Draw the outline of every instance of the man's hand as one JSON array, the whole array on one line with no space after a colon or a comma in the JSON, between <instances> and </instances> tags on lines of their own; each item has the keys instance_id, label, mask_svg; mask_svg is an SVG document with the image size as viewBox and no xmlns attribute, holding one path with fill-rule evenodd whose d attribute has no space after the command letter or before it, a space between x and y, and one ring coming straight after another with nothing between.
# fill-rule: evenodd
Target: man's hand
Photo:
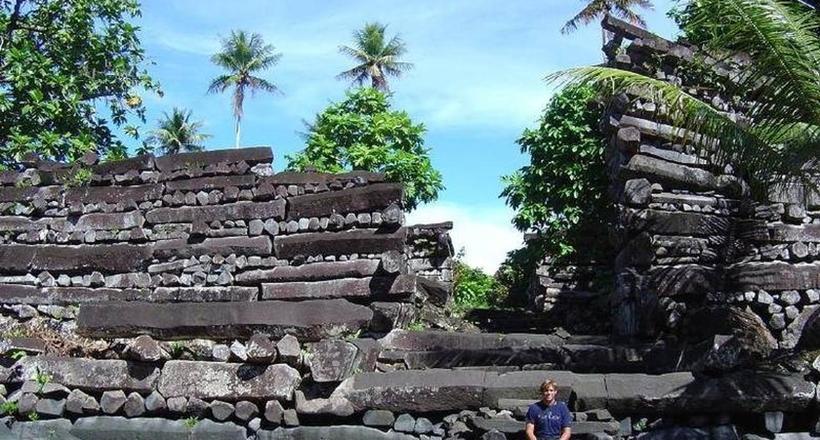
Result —
<instances>
[{"instance_id":1,"label":"man's hand","mask_svg":"<svg viewBox=\"0 0 820 440\"><path fill-rule=\"evenodd\" d=\"M563 429L559 440L569 440L571 435L571 431L570 427L565 427ZM534 440L535 440L534 436L533 439Z\"/></svg>"},{"instance_id":2,"label":"man's hand","mask_svg":"<svg viewBox=\"0 0 820 440\"><path fill-rule=\"evenodd\" d=\"M525 431L526 439L529 440L537 440L537 439L534 432L534 424L532 423L527 422L525 426ZM564 440L563 438L560 440Z\"/></svg>"}]
</instances>

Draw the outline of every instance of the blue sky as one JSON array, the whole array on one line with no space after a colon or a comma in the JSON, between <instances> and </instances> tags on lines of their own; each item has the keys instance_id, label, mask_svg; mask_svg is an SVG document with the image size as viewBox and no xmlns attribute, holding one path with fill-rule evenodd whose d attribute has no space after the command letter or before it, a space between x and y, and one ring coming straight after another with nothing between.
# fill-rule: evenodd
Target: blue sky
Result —
<instances>
[{"instance_id":1,"label":"blue sky","mask_svg":"<svg viewBox=\"0 0 820 440\"><path fill-rule=\"evenodd\" d=\"M230 94L206 95L207 86L221 71L210 62L210 56L220 48L220 39L236 28L259 33L283 55L278 65L262 75L283 90L283 95L258 94L245 100L242 145L270 145L275 152L274 169L281 170L286 164L285 155L302 149L303 121L310 120L330 102L341 99L348 84L335 79L336 74L353 66L351 61L338 52L338 45L350 42L352 32L370 20L388 24L388 34L399 33L409 49L405 58L416 67L391 83L394 108L407 110L415 122L423 122L428 130L426 138L434 166L443 173L446 188L437 201L408 214L408 222L454 221L453 239L457 248L464 247L467 262L493 272L508 251L521 245L521 236L509 224L512 213L498 196L502 188L500 179L526 162L515 142L525 127L533 127L552 90L542 79L549 73L568 67L600 63L601 30L596 22L569 35L559 34L560 26L586 4L581 0L496 1L484 0L336 1L210 0L144 0L140 37L150 62L149 71L162 85L164 97L146 96L149 130L163 113L177 106L193 110L194 118L204 122L204 131L213 136L207 143L209 150L234 146ZM665 13L672 7L672 0L655 0L656 10L644 14L652 31L671 38L676 31Z\"/></svg>"}]
</instances>

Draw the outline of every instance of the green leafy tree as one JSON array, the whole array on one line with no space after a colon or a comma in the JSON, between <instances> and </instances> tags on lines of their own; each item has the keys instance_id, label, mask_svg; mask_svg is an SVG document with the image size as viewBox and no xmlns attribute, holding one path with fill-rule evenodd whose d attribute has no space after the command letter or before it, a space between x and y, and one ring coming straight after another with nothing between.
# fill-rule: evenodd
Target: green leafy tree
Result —
<instances>
[{"instance_id":1,"label":"green leafy tree","mask_svg":"<svg viewBox=\"0 0 820 440\"><path fill-rule=\"evenodd\" d=\"M204 149L202 142L212 136L200 132L202 125L202 121L191 121L191 111L189 110L174 108L171 114L165 113L162 119L158 120L158 127L153 130L147 141L164 154L174 154L182 152L187 152L200 151Z\"/></svg>"},{"instance_id":2,"label":"green leafy tree","mask_svg":"<svg viewBox=\"0 0 820 440\"><path fill-rule=\"evenodd\" d=\"M360 87L366 80L370 79L372 87L384 91L388 90L387 76L400 77L402 73L412 68L413 64L398 60L406 51L406 46L399 36L394 36L388 41L385 36L386 26L378 23L367 23L361 30L357 30L354 34L354 42L352 46L343 45L339 47L340 52L349 56L359 63L351 69L341 73L336 77L340 79L351 80Z\"/></svg>"},{"instance_id":3,"label":"green leafy tree","mask_svg":"<svg viewBox=\"0 0 820 440\"><path fill-rule=\"evenodd\" d=\"M406 112L391 110L388 96L374 88L364 87L347 92L345 100L332 104L317 116L306 135L307 144L304 150L292 156L288 156L289 169L303 171L309 169L334 173L350 170L365 170L385 173L387 180L404 183L405 188L405 206L411 210L421 203L435 200L443 187L441 174L433 168L423 138L425 131L423 124L414 124Z\"/></svg>"},{"instance_id":4,"label":"green leafy tree","mask_svg":"<svg viewBox=\"0 0 820 440\"><path fill-rule=\"evenodd\" d=\"M243 105L246 93L259 90L272 93L280 93L278 87L273 83L254 74L268 69L277 64L281 57L281 53L276 53L273 45L266 44L260 34L247 32L243 30L236 30L231 32L231 36L222 40L222 51L212 56L212 62L228 71L214 79L208 89L208 93L221 93L228 89L233 87L233 111L235 118L235 145L238 149L240 142L240 126L243 115Z\"/></svg>"},{"instance_id":5,"label":"green leafy tree","mask_svg":"<svg viewBox=\"0 0 820 440\"><path fill-rule=\"evenodd\" d=\"M663 104L670 122L685 129L680 133L683 140L701 149L701 154L709 154L716 165L733 164L752 185L758 196L772 182L788 183L797 181L813 186L808 176L818 171L817 153L820 149L820 39L816 30L820 27L820 13L797 2L776 0L697 0L689 3L683 23L683 30L703 40L703 47L722 61L737 52L747 54L748 62L743 67L743 74L724 78L725 88L730 94L751 100L744 103L744 118L733 117L673 84L632 72L606 67L590 67L573 69L550 76L551 80L562 79L570 87L581 85L592 87L606 97L638 90L647 98ZM695 143L688 139L693 132L702 134L701 142Z\"/></svg>"},{"instance_id":6,"label":"green leafy tree","mask_svg":"<svg viewBox=\"0 0 820 440\"><path fill-rule=\"evenodd\" d=\"M34 152L48 159L72 161L91 151L123 157L126 147L111 130L115 126L121 126L128 135L137 136L137 128L128 121L144 121L144 108L139 91L159 91L158 86L142 67L144 54L137 36L138 28L131 23L140 14L139 3L134 0L2 0L0 4L0 147L0 163L7 165L14 163L23 153Z\"/></svg>"},{"instance_id":7,"label":"green leafy tree","mask_svg":"<svg viewBox=\"0 0 820 440\"><path fill-rule=\"evenodd\" d=\"M608 183L604 157L606 144L603 135L596 129L602 108L594 101L595 93L591 88L580 87L563 90L552 98L535 129L526 129L518 142L523 153L530 154L530 163L502 179L506 186L502 192L508 205L516 211L512 221L518 231L538 231L543 251L554 257L566 257L581 249L587 254L593 251L607 252L606 240L599 240L605 234L613 212L606 190ZM591 238L599 241L591 247L583 245Z\"/></svg>"},{"instance_id":8,"label":"green leafy tree","mask_svg":"<svg viewBox=\"0 0 820 440\"><path fill-rule=\"evenodd\" d=\"M462 312L470 309L499 307L506 300L507 290L497 279L478 268L470 266L464 261L464 252L462 248L454 260L453 293L453 305L455 311Z\"/></svg>"}]
</instances>

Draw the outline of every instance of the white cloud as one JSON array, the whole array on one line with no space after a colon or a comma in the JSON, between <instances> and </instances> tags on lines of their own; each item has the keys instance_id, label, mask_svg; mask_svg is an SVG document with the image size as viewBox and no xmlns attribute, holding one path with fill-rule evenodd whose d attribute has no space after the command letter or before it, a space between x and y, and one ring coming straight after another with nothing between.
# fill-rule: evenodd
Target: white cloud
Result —
<instances>
[{"instance_id":1,"label":"white cloud","mask_svg":"<svg viewBox=\"0 0 820 440\"><path fill-rule=\"evenodd\" d=\"M437 202L420 207L414 211L407 214L407 224L444 222L452 220L454 227L450 234L456 251L463 247L465 251L464 261L471 266L478 267L490 274L494 273L505 258L508 251L522 246L522 234L515 230L510 222L513 212L507 208L487 207L475 207L446 202Z\"/></svg>"}]
</instances>

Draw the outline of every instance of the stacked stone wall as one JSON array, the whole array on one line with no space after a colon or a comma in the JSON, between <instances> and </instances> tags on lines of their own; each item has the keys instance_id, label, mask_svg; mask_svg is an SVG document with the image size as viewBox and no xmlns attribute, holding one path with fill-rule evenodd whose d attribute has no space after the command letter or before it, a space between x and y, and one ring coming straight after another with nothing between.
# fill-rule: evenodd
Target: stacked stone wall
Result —
<instances>
[{"instance_id":1,"label":"stacked stone wall","mask_svg":"<svg viewBox=\"0 0 820 440\"><path fill-rule=\"evenodd\" d=\"M689 322L698 322L708 308L731 306L753 311L777 341L778 348L793 348L798 344L807 324L812 327L819 304L817 229L820 219L818 195L802 185L776 186L768 193L768 203L757 203L750 197L748 185L739 178L732 166L717 167L704 152L697 140L681 142L683 131L669 124L655 103L634 95L615 103L603 122L605 131L611 134L610 163L614 191L620 202L620 252L615 262L616 280L613 298L613 330L617 335L649 337L684 333ZM614 37L605 49L611 66L645 74L677 85L726 113L742 119L743 99L721 95L718 89L696 82L704 77L689 74L697 59L714 75L730 77L744 62L739 58L720 64L693 49L664 39L609 17L603 25Z\"/></svg>"}]
</instances>

